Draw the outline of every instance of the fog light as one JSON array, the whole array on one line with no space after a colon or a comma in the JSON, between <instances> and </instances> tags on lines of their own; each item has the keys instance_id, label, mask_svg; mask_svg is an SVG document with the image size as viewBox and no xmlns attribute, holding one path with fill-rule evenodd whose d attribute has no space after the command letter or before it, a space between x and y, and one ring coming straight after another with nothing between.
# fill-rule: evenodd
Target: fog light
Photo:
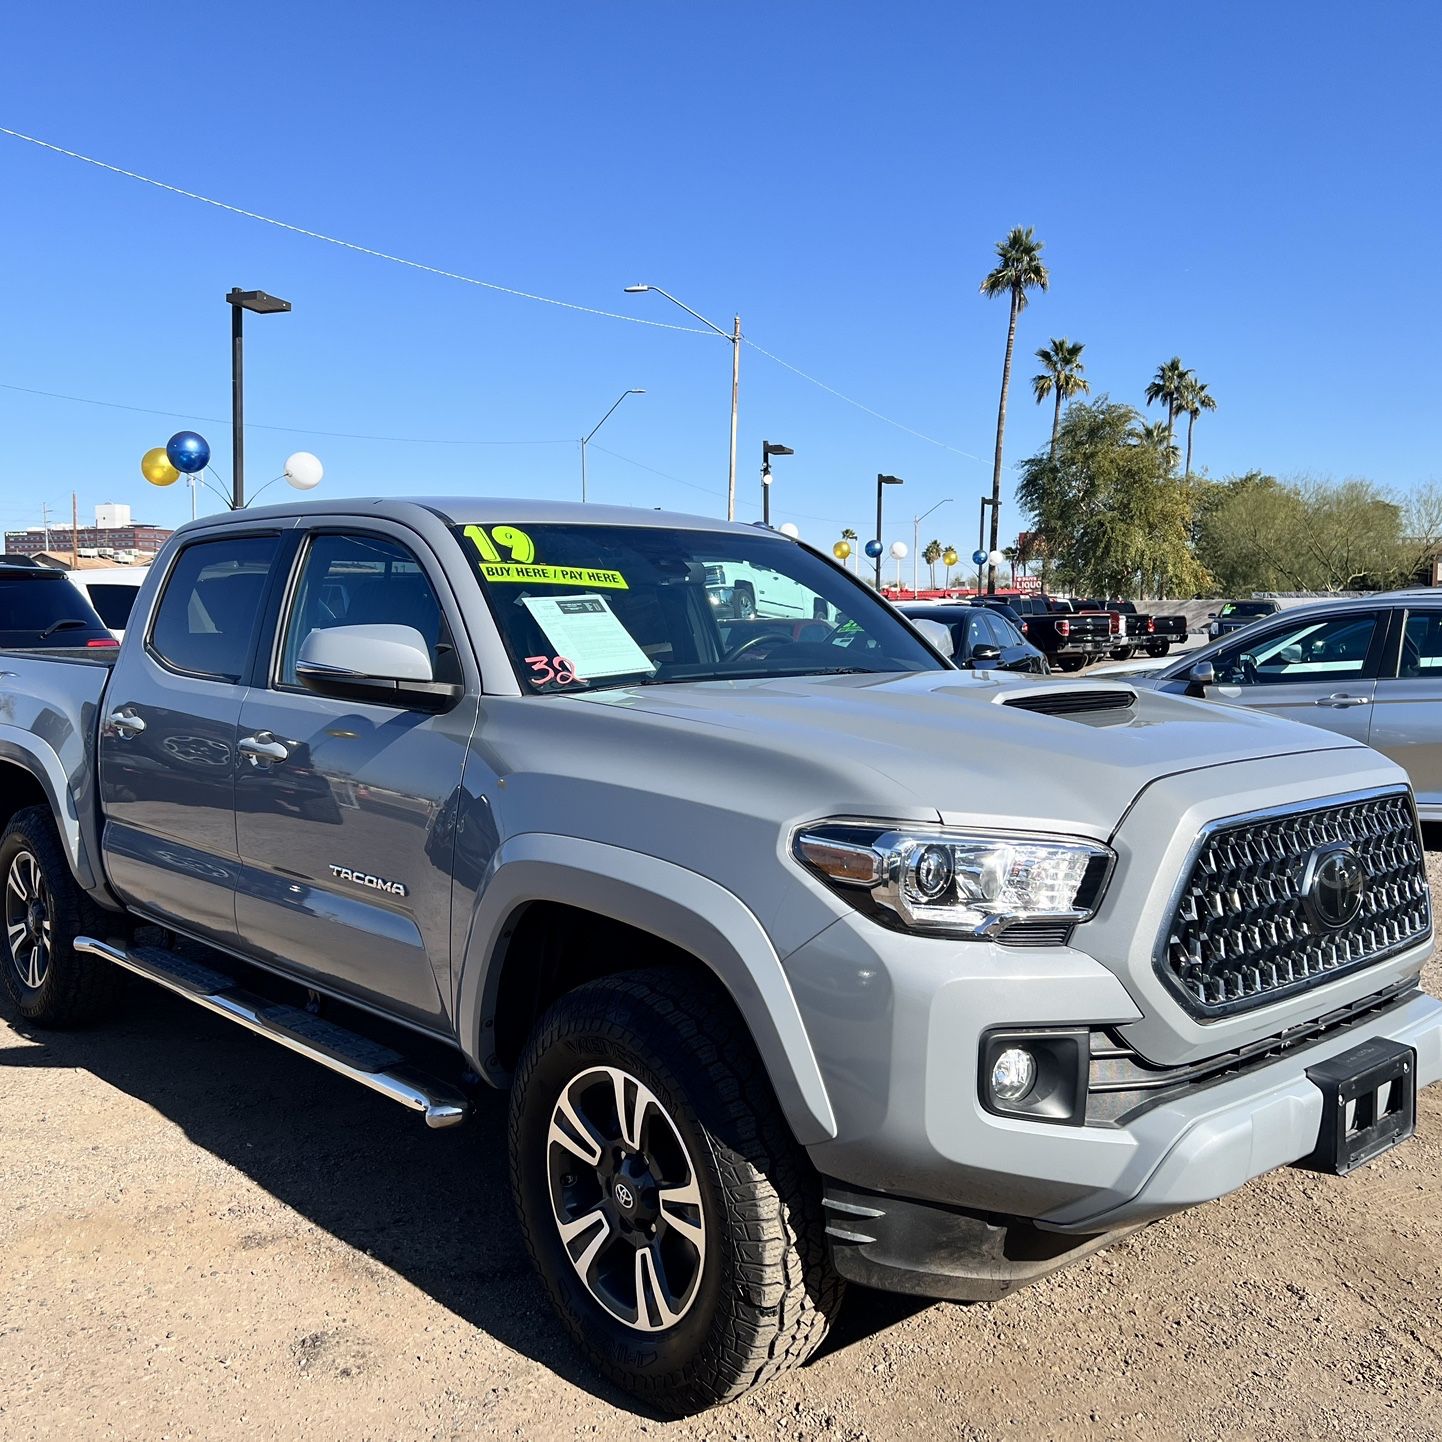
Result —
<instances>
[{"instance_id":1,"label":"fog light","mask_svg":"<svg viewBox=\"0 0 1442 1442\"><path fill-rule=\"evenodd\" d=\"M996 1058L991 1071L990 1086L992 1096L999 1102L1013 1104L1019 1102L1029 1094L1035 1084L1037 1073L1036 1061L1031 1052L1021 1047L1009 1047L1001 1052Z\"/></svg>"}]
</instances>

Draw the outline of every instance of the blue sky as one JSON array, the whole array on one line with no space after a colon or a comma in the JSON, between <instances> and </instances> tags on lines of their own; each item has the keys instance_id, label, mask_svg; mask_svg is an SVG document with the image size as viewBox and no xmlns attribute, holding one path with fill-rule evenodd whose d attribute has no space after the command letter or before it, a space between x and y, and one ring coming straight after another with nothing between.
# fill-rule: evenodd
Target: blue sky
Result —
<instances>
[{"instance_id":1,"label":"blue sky","mask_svg":"<svg viewBox=\"0 0 1442 1442\"><path fill-rule=\"evenodd\" d=\"M888 539L912 540L911 517L950 496L923 531L971 550L979 495L988 490L1006 313L975 293L997 240L1016 223L1036 227L1053 282L1022 316L1007 438L1007 470L1046 441L1050 415L1031 401L1032 352L1054 335L1083 340L1093 388L1136 403L1155 365L1176 352L1210 384L1220 409L1197 424L1197 463L1211 470L1368 476L1402 491L1439 476L1433 358L1439 317L1439 134L1433 102L1442 19L1430 5L1216 4L1198 10L1034 4L1012 13L953 3L482 3L53 4L10 7L0 48L0 125L271 217L476 278L650 320L689 323L660 297L623 295L625 283L651 281L726 327L738 309L750 340L943 447L884 423L746 348L742 357L738 516L758 516L762 437L796 448L776 465L773 517L827 543L847 524L868 536L878 469L906 478L888 497ZM328 494L463 492L566 498L579 493L577 440L628 386L648 389L624 403L592 444L589 487L596 500L724 514L730 349L722 339L609 320L468 286L266 226L0 136L1 384L171 412L175 420L0 389L0 524L38 524L41 503L129 501L141 517L171 524L190 514L183 488L155 492L139 478L140 453L192 420L229 478L228 287L262 288L293 300L294 314L253 319L247 341L248 476L253 490L299 448L323 457Z\"/></svg>"}]
</instances>

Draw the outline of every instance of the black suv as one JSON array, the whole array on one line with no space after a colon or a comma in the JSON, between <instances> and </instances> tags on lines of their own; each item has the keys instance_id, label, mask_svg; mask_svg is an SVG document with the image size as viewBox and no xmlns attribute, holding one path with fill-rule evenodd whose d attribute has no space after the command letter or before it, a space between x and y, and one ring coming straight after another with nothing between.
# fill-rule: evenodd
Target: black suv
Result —
<instances>
[{"instance_id":1,"label":"black suv","mask_svg":"<svg viewBox=\"0 0 1442 1442\"><path fill-rule=\"evenodd\" d=\"M117 643L89 602L62 572L50 570L26 561L7 558L0 562L0 648L19 649L52 648L114 648Z\"/></svg>"}]
</instances>

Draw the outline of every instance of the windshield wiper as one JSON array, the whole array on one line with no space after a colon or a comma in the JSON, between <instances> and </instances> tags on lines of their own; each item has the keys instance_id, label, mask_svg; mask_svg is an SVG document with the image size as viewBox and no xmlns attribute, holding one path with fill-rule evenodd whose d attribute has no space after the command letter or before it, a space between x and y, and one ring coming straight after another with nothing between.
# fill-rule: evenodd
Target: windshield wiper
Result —
<instances>
[{"instance_id":1,"label":"windshield wiper","mask_svg":"<svg viewBox=\"0 0 1442 1442\"><path fill-rule=\"evenodd\" d=\"M38 639L43 640L58 630L70 628L86 628L90 624L83 619L67 618L58 620L39 632Z\"/></svg>"}]
</instances>

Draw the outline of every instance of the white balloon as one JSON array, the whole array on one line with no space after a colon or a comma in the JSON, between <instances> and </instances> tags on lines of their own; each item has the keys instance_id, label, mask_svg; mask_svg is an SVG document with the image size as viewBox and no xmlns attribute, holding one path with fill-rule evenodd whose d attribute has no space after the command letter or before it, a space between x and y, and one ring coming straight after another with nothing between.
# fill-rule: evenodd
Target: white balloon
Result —
<instances>
[{"instance_id":1,"label":"white balloon","mask_svg":"<svg viewBox=\"0 0 1442 1442\"><path fill-rule=\"evenodd\" d=\"M291 486L299 490L310 490L321 482L325 471L320 460L312 453L302 451L292 454L285 463L284 472L285 478Z\"/></svg>"},{"instance_id":2,"label":"white balloon","mask_svg":"<svg viewBox=\"0 0 1442 1442\"><path fill-rule=\"evenodd\" d=\"M899 560L905 558L908 553L908 547L903 541L894 541L890 548L890 554L892 558Z\"/></svg>"},{"instance_id":3,"label":"white balloon","mask_svg":"<svg viewBox=\"0 0 1442 1442\"><path fill-rule=\"evenodd\" d=\"M800 534L799 528L793 523L783 523L779 528L780 533L790 538L794 539L799 538Z\"/></svg>"},{"instance_id":4,"label":"white balloon","mask_svg":"<svg viewBox=\"0 0 1442 1442\"><path fill-rule=\"evenodd\" d=\"M988 555L987 560L989 566L996 567L1001 566L1004 562L1004 556L1000 550L992 550Z\"/></svg>"}]
</instances>

